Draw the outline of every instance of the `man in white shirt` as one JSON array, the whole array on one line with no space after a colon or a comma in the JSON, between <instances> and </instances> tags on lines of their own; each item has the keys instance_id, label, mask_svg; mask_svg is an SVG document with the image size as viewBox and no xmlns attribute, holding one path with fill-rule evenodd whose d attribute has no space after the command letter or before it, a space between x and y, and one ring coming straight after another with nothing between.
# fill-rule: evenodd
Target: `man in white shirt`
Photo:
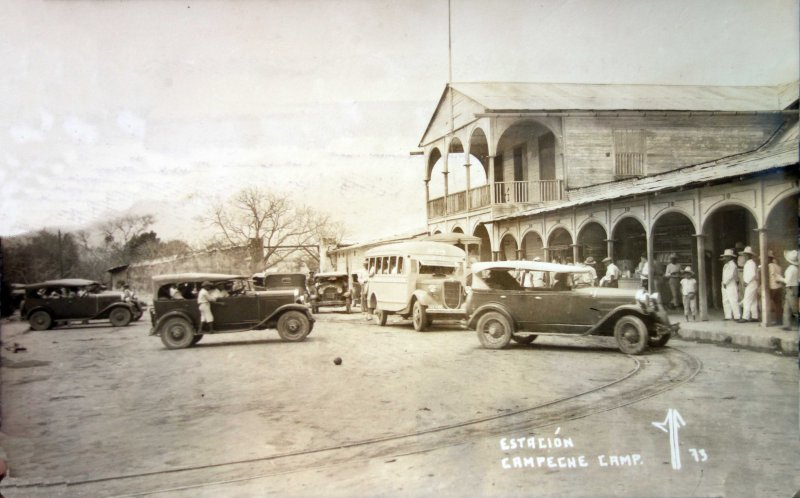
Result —
<instances>
[{"instance_id":1,"label":"man in white shirt","mask_svg":"<svg viewBox=\"0 0 800 498\"><path fill-rule=\"evenodd\" d=\"M594 286L597 278L597 273L593 266L595 263L594 257L588 256L583 264L579 265L580 267L589 269L589 272L580 273L576 274L575 287L589 287Z\"/></svg>"},{"instance_id":2,"label":"man in white shirt","mask_svg":"<svg viewBox=\"0 0 800 498\"><path fill-rule=\"evenodd\" d=\"M213 321L214 323L214 318L212 313L210 304L218 299L216 295L210 291L213 287L209 281L204 281L201 285L201 289L197 296L197 300L201 318L200 331L202 332L204 328L203 326L206 322L208 325L208 332L214 333Z\"/></svg>"},{"instance_id":3,"label":"man in white shirt","mask_svg":"<svg viewBox=\"0 0 800 498\"><path fill-rule=\"evenodd\" d=\"M668 279L671 296L671 300L670 307L673 309L677 309L680 305L679 297L680 295L680 290L681 268L677 261L677 255L673 253L669 255L670 262L665 269L665 275Z\"/></svg>"},{"instance_id":4,"label":"man in white shirt","mask_svg":"<svg viewBox=\"0 0 800 498\"><path fill-rule=\"evenodd\" d=\"M642 289L648 289L649 270L649 264L648 259L646 254L641 254L640 262L636 270L640 276Z\"/></svg>"},{"instance_id":5,"label":"man in white shirt","mask_svg":"<svg viewBox=\"0 0 800 498\"><path fill-rule=\"evenodd\" d=\"M747 246L740 254L744 256L745 260L742 275L744 286L742 321L749 321L758 322L759 314L758 308L759 294L758 266L753 258L757 255L752 251L750 246Z\"/></svg>"},{"instance_id":6,"label":"man in white shirt","mask_svg":"<svg viewBox=\"0 0 800 498\"><path fill-rule=\"evenodd\" d=\"M783 277L778 279L785 285L785 293L783 311L783 330L793 330L796 325L795 316L798 312L798 250L784 251L784 257L789 264L786 269Z\"/></svg>"},{"instance_id":7,"label":"man in white shirt","mask_svg":"<svg viewBox=\"0 0 800 498\"><path fill-rule=\"evenodd\" d=\"M618 288L618 283L621 273L619 266L615 265L611 257L605 257L602 261L606 266L606 272L604 277L600 281L600 287L607 287Z\"/></svg>"},{"instance_id":8,"label":"man in white shirt","mask_svg":"<svg viewBox=\"0 0 800 498\"><path fill-rule=\"evenodd\" d=\"M782 312L782 303L784 290L781 282L783 273L783 269L777 263L773 254L769 250L768 262L768 286L769 298L770 320L770 325L780 325L780 319Z\"/></svg>"},{"instance_id":9,"label":"man in white shirt","mask_svg":"<svg viewBox=\"0 0 800 498\"><path fill-rule=\"evenodd\" d=\"M736 258L733 249L725 249L724 254L720 256L724 261L721 284L722 284L722 301L725 320L735 319L737 322L741 320L741 316L739 306L738 281L738 267L736 263Z\"/></svg>"}]
</instances>

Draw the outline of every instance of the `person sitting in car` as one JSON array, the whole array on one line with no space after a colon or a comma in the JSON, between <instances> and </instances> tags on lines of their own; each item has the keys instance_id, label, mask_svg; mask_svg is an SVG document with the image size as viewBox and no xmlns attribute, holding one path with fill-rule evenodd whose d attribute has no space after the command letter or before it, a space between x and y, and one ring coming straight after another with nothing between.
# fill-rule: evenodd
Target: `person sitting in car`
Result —
<instances>
[{"instance_id":1,"label":"person sitting in car","mask_svg":"<svg viewBox=\"0 0 800 498\"><path fill-rule=\"evenodd\" d=\"M183 300L184 298L183 296L175 284L171 284L169 288L169 297L172 299L179 300Z\"/></svg>"}]
</instances>

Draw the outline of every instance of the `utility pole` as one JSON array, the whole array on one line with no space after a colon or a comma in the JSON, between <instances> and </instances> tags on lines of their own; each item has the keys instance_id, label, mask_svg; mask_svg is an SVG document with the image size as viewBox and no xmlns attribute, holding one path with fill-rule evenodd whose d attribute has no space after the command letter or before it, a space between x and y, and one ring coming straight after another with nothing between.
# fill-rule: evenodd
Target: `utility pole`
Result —
<instances>
[{"instance_id":1,"label":"utility pole","mask_svg":"<svg viewBox=\"0 0 800 498\"><path fill-rule=\"evenodd\" d=\"M59 278L64 278L63 258L62 241L62 233L60 229L58 231L58 251L59 273Z\"/></svg>"}]
</instances>

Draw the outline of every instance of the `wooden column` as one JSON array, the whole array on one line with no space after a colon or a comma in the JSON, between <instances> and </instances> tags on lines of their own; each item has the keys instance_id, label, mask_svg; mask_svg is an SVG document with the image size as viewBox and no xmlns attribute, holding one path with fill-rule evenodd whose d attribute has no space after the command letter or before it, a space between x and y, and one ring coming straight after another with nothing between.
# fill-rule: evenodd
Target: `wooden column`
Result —
<instances>
[{"instance_id":1,"label":"wooden column","mask_svg":"<svg viewBox=\"0 0 800 498\"><path fill-rule=\"evenodd\" d=\"M759 236L760 289L761 295L760 301L761 311L761 327L767 327L772 317L770 316L769 281L767 235L767 229L755 229Z\"/></svg>"},{"instance_id":2,"label":"wooden column","mask_svg":"<svg viewBox=\"0 0 800 498\"><path fill-rule=\"evenodd\" d=\"M442 173L444 177L444 214L447 215L449 211L448 206L448 176L449 172L446 170L442 172Z\"/></svg>"},{"instance_id":3,"label":"wooden column","mask_svg":"<svg viewBox=\"0 0 800 498\"><path fill-rule=\"evenodd\" d=\"M425 199L426 211L427 219L429 220L431 216L430 214L429 201L429 181L431 180L426 179L425 181L424 179L425 187Z\"/></svg>"},{"instance_id":4,"label":"wooden column","mask_svg":"<svg viewBox=\"0 0 800 498\"><path fill-rule=\"evenodd\" d=\"M607 256L612 259L612 262L615 258L614 257L614 240L612 239L606 239L605 241L607 244Z\"/></svg>"},{"instance_id":5,"label":"wooden column","mask_svg":"<svg viewBox=\"0 0 800 498\"><path fill-rule=\"evenodd\" d=\"M573 261L576 265L579 261L579 249L580 245L576 244L572 244L571 247L572 247L573 257Z\"/></svg>"},{"instance_id":6,"label":"wooden column","mask_svg":"<svg viewBox=\"0 0 800 498\"><path fill-rule=\"evenodd\" d=\"M708 302L707 295L708 283L706 279L705 250L705 236L701 234L695 234L692 236L696 238L697 254L697 267L698 293L697 297L698 301L698 310L701 321L708 321Z\"/></svg>"},{"instance_id":7,"label":"wooden column","mask_svg":"<svg viewBox=\"0 0 800 498\"><path fill-rule=\"evenodd\" d=\"M471 209L471 195L470 191L471 187L471 178L470 174L471 170L471 165L468 160L464 165L466 169L466 194L465 192L466 197L465 202L466 210L468 213Z\"/></svg>"},{"instance_id":8,"label":"wooden column","mask_svg":"<svg viewBox=\"0 0 800 498\"><path fill-rule=\"evenodd\" d=\"M490 202L492 205L496 203L495 194L495 156L488 156L488 160L489 166L488 166L490 193Z\"/></svg>"}]
</instances>

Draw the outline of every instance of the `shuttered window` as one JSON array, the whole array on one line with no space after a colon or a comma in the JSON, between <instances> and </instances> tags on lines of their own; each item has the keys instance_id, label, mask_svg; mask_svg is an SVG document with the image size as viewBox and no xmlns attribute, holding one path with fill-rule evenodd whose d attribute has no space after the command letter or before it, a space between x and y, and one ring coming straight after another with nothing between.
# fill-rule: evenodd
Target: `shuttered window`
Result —
<instances>
[{"instance_id":1,"label":"shuttered window","mask_svg":"<svg viewBox=\"0 0 800 498\"><path fill-rule=\"evenodd\" d=\"M613 130L614 152L614 175L622 177L639 176L643 176L646 174L645 167L645 160L646 156L645 145L645 136L643 130Z\"/></svg>"}]
</instances>

